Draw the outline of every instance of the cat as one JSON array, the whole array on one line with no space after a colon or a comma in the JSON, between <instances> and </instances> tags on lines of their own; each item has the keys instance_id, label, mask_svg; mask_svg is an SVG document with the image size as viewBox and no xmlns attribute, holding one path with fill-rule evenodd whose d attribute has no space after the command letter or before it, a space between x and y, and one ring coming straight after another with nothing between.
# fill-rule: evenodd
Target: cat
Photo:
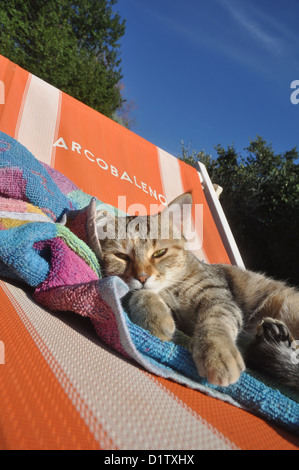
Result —
<instances>
[{"instance_id":1,"label":"cat","mask_svg":"<svg viewBox=\"0 0 299 470\"><path fill-rule=\"evenodd\" d=\"M183 234L186 222L182 216L182 207L192 207L192 194L186 193L177 198L158 214L149 216L130 216L117 218L104 211L98 211L96 223L100 246L100 261L107 276L117 275L129 286L129 293L123 301L130 320L164 341L172 341L176 328L191 337L191 350L199 375L212 384L224 387L236 382L247 366L269 375L289 387L299 389L299 368L297 364L293 338L299 338L299 291L281 282L236 266L223 264L206 264L193 255L186 247L186 240ZM249 333L254 339L244 358L236 344L241 330ZM167 224L169 237L161 236ZM119 227L124 231L119 237Z\"/></svg>"}]
</instances>

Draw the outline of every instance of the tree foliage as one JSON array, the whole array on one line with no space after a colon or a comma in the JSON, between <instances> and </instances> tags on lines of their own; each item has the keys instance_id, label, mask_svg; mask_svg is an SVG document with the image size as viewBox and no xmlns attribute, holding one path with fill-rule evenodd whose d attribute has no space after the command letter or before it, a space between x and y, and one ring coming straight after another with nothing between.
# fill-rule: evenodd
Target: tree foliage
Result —
<instances>
[{"instance_id":1,"label":"tree foliage","mask_svg":"<svg viewBox=\"0 0 299 470\"><path fill-rule=\"evenodd\" d=\"M0 11L0 53L15 63L93 108L110 117L121 107L123 101L118 84L122 78L121 73L118 41L125 31L125 25L118 14L113 12L112 7L118 0L2 0Z\"/></svg>"},{"instance_id":2,"label":"tree foliage","mask_svg":"<svg viewBox=\"0 0 299 470\"><path fill-rule=\"evenodd\" d=\"M197 160L201 161L206 165L212 181L223 187L221 202L247 268L265 272L269 275L295 283L299 285L299 271L296 263L299 258L299 177L298 152L295 148L280 154L275 153L271 145L258 136L255 140L250 141L249 146L244 149L244 153L238 154L233 144L224 149L221 145L216 146L217 156L216 160L204 153L188 152L183 145L182 159L194 165Z\"/></svg>"}]
</instances>

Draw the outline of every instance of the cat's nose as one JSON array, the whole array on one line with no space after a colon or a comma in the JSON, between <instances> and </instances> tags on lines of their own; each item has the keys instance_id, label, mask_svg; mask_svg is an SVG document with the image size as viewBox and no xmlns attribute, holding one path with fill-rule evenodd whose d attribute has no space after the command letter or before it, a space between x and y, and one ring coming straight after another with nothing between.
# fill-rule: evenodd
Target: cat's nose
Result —
<instances>
[{"instance_id":1,"label":"cat's nose","mask_svg":"<svg viewBox=\"0 0 299 470\"><path fill-rule=\"evenodd\" d=\"M149 276L146 273L142 272L143 273L139 273L138 276L139 281L143 284L145 283Z\"/></svg>"}]
</instances>

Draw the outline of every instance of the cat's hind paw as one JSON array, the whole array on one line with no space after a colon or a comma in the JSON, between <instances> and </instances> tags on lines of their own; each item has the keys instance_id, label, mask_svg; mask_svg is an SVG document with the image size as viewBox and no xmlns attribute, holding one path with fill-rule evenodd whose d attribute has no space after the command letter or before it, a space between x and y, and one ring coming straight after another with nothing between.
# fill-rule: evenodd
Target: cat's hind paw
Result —
<instances>
[{"instance_id":1,"label":"cat's hind paw","mask_svg":"<svg viewBox=\"0 0 299 470\"><path fill-rule=\"evenodd\" d=\"M294 340L287 326L282 321L268 317L266 317L257 325L256 339L258 343L264 342L280 344L283 344L289 348Z\"/></svg>"}]
</instances>

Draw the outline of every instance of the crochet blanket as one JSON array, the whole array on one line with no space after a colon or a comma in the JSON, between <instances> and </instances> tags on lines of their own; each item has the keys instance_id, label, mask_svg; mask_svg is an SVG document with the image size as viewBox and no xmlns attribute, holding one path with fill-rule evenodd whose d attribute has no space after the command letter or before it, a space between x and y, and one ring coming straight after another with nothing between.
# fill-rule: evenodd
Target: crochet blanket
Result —
<instances>
[{"instance_id":1,"label":"crochet blanket","mask_svg":"<svg viewBox=\"0 0 299 470\"><path fill-rule=\"evenodd\" d=\"M246 370L237 383L225 388L212 386L199 376L189 350L189 338L178 332L174 342L163 342L131 322L121 304L121 299L127 292L127 286L117 277L103 278L98 260L90 245L96 211L103 208L117 215L117 211L109 205L97 200L79 190L71 181L50 167L41 163L26 149L12 138L0 132L0 275L6 278L18 279L33 287L34 300L51 311L73 311L90 319L98 335L105 343L125 357L136 361L150 372L175 381L242 408L281 426L299 435L299 398L263 377L255 375L252 371Z\"/></svg>"}]
</instances>

